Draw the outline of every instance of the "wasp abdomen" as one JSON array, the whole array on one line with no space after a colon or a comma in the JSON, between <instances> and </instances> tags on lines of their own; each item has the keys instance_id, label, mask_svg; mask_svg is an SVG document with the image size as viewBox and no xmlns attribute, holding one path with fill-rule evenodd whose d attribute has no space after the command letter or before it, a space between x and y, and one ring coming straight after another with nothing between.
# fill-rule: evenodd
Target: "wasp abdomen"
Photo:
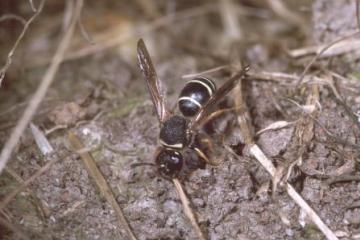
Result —
<instances>
[{"instance_id":1,"label":"wasp abdomen","mask_svg":"<svg viewBox=\"0 0 360 240\"><path fill-rule=\"evenodd\" d=\"M182 114L186 117L191 117L196 115L204 104L208 101L215 91L216 87L212 80L203 77L199 77L189 81L182 90L180 94L178 102L179 108Z\"/></svg>"}]
</instances>

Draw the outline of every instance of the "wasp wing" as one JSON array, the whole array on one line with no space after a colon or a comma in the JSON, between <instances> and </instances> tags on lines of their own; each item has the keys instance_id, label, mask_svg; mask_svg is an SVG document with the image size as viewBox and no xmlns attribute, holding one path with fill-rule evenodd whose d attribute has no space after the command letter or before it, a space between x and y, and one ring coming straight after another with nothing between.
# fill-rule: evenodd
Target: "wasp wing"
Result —
<instances>
[{"instance_id":1,"label":"wasp wing","mask_svg":"<svg viewBox=\"0 0 360 240\"><path fill-rule=\"evenodd\" d=\"M149 92L150 92L151 98L154 105L160 122L163 123L169 114L168 110L166 109L165 102L165 98L161 90L160 84L154 67L147 49L143 40L141 39L137 43L138 60L140 68L145 78Z\"/></svg>"},{"instance_id":2,"label":"wasp wing","mask_svg":"<svg viewBox=\"0 0 360 240\"><path fill-rule=\"evenodd\" d=\"M225 82L211 97L207 102L200 110L194 118L190 121L189 125L189 129L192 130L196 129L196 128L202 124L204 120L208 117L211 112L211 107L215 104L220 100L235 87L239 79L241 79L245 77L246 73L249 69L249 66L247 66L242 68L242 70L232 77Z\"/></svg>"}]
</instances>

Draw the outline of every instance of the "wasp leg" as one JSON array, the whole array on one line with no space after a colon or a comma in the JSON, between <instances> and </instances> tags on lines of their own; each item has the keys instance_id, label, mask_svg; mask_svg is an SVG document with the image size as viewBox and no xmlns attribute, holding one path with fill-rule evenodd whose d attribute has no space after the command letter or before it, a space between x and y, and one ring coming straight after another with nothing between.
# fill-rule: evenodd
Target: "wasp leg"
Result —
<instances>
[{"instance_id":1,"label":"wasp leg","mask_svg":"<svg viewBox=\"0 0 360 240\"><path fill-rule=\"evenodd\" d=\"M225 159L224 156L222 156L218 158L217 157L215 161L215 157L212 157L208 158L203 151L198 148L196 148L194 149L201 159L205 161L208 164L213 166L217 166L221 164L224 160Z\"/></svg>"},{"instance_id":2,"label":"wasp leg","mask_svg":"<svg viewBox=\"0 0 360 240\"><path fill-rule=\"evenodd\" d=\"M240 108L238 107L229 107L231 108L226 108L218 110L212 113L203 120L203 124L205 124L224 114L231 112L234 112Z\"/></svg>"},{"instance_id":3,"label":"wasp leg","mask_svg":"<svg viewBox=\"0 0 360 240\"><path fill-rule=\"evenodd\" d=\"M190 147L191 148L195 151L198 156L204 163L209 164L213 166L217 166L221 164L224 160L224 153L218 154L220 152L214 150L222 150L222 148L220 149L218 144L214 143L213 140L204 134L205 135L201 134L198 135L197 135L194 143L195 144Z\"/></svg>"},{"instance_id":4,"label":"wasp leg","mask_svg":"<svg viewBox=\"0 0 360 240\"><path fill-rule=\"evenodd\" d=\"M223 153L219 158L215 156L211 157L209 157L205 154L203 150L202 151L199 147L195 147L194 149L197 154L200 158L202 160L206 163L211 165L213 166L217 166L221 164L224 160L224 158ZM210 154L212 154L212 150L214 149L213 143L210 139L206 138L204 138L200 140L201 146L206 146L205 149L210 150Z\"/></svg>"}]
</instances>

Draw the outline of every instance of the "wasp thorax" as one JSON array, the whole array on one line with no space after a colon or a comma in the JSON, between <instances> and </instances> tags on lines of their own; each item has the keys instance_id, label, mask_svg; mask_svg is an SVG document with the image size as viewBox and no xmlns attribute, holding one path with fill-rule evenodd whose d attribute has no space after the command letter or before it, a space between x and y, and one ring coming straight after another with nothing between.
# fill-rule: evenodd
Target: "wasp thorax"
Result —
<instances>
[{"instance_id":1,"label":"wasp thorax","mask_svg":"<svg viewBox=\"0 0 360 240\"><path fill-rule=\"evenodd\" d=\"M189 81L182 90L180 94L178 102L179 108L182 114L186 117L191 117L196 115L203 106L210 98L216 90L216 87L212 80L203 77L199 77Z\"/></svg>"},{"instance_id":2,"label":"wasp thorax","mask_svg":"<svg viewBox=\"0 0 360 240\"><path fill-rule=\"evenodd\" d=\"M173 148L177 148L181 149L182 148L186 145L187 141L186 128L187 130L187 123L185 118L180 116L174 115L164 122L162 128L161 126L160 135L160 143L166 147Z\"/></svg>"},{"instance_id":3,"label":"wasp thorax","mask_svg":"<svg viewBox=\"0 0 360 240\"><path fill-rule=\"evenodd\" d=\"M164 149L157 155L156 159L156 163L159 173L164 176L167 177L173 178L177 176L181 170L183 165L183 158L180 152L172 150L167 149Z\"/></svg>"}]
</instances>

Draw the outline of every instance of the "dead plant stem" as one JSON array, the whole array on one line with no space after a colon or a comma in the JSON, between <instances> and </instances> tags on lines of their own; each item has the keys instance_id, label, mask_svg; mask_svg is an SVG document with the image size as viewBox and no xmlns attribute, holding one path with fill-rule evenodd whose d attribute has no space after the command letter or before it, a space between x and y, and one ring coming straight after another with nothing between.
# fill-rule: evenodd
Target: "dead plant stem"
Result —
<instances>
[{"instance_id":1,"label":"dead plant stem","mask_svg":"<svg viewBox=\"0 0 360 240\"><path fill-rule=\"evenodd\" d=\"M73 133L69 132L68 138L74 150L78 151L81 158L89 174L94 180L100 191L105 198L110 204L114 210L118 218L120 223L125 229L129 237L133 240L137 240L137 239L132 230L124 215L122 210L118 204L110 187L106 181L104 177L98 168L93 158L87 151L83 151L79 152L81 150L85 148L79 138Z\"/></svg>"},{"instance_id":2,"label":"dead plant stem","mask_svg":"<svg viewBox=\"0 0 360 240\"><path fill-rule=\"evenodd\" d=\"M185 215L187 216L196 232L200 240L206 240L205 236L204 235L201 230L200 226L198 224L194 213L190 206L190 203L187 197L179 180L175 178L174 177L173 182L174 184L181 201L183 206Z\"/></svg>"}]
</instances>

